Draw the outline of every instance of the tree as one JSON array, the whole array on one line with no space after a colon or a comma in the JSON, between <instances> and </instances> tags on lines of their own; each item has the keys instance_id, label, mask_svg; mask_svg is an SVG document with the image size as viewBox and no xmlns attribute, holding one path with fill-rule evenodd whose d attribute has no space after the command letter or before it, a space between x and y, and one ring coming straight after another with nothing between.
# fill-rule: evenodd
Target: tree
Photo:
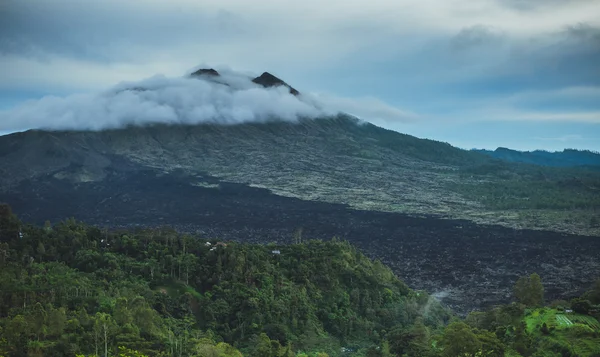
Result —
<instances>
[{"instance_id":1,"label":"tree","mask_svg":"<svg viewBox=\"0 0 600 357\"><path fill-rule=\"evenodd\" d=\"M488 357L504 357L505 353L506 346L500 341L494 333L485 330L483 331L479 331L475 334L477 338L481 344L481 351L479 356Z\"/></svg>"},{"instance_id":2,"label":"tree","mask_svg":"<svg viewBox=\"0 0 600 357\"><path fill-rule=\"evenodd\" d=\"M482 345L475 334L468 325L462 322L454 322L449 325L445 329L440 342L443 349L443 356L452 357L475 357L481 349Z\"/></svg>"},{"instance_id":3,"label":"tree","mask_svg":"<svg viewBox=\"0 0 600 357\"><path fill-rule=\"evenodd\" d=\"M46 250L42 242L40 241L38 244L36 251L38 255L38 258L40 262L43 261L44 255L46 254Z\"/></svg>"},{"instance_id":4,"label":"tree","mask_svg":"<svg viewBox=\"0 0 600 357\"><path fill-rule=\"evenodd\" d=\"M588 300L593 304L600 304L600 279L597 279L594 284L591 290L586 293L583 297Z\"/></svg>"},{"instance_id":5,"label":"tree","mask_svg":"<svg viewBox=\"0 0 600 357\"><path fill-rule=\"evenodd\" d=\"M46 333L46 326L47 314L43 306L39 302L34 305L33 310L33 315L32 313L31 318L33 329L33 331L36 335L38 341L40 341L40 337Z\"/></svg>"},{"instance_id":6,"label":"tree","mask_svg":"<svg viewBox=\"0 0 600 357\"><path fill-rule=\"evenodd\" d=\"M521 321L515 328L514 336L512 346L518 353L524 356L530 356L534 350L532 346L533 344L532 338L527 332L527 328L525 322Z\"/></svg>"},{"instance_id":7,"label":"tree","mask_svg":"<svg viewBox=\"0 0 600 357\"><path fill-rule=\"evenodd\" d=\"M98 312L95 317L95 323L94 327L95 332L99 335L104 345L104 357L108 357L108 342L111 337L114 330L114 326L115 324L113 318L109 314L103 313ZM98 353L98 343L96 346L96 356Z\"/></svg>"},{"instance_id":8,"label":"tree","mask_svg":"<svg viewBox=\"0 0 600 357\"><path fill-rule=\"evenodd\" d=\"M258 337L256 341L255 348L254 356L270 357L273 356L272 350L271 341L268 336L264 333L261 333Z\"/></svg>"},{"instance_id":9,"label":"tree","mask_svg":"<svg viewBox=\"0 0 600 357\"><path fill-rule=\"evenodd\" d=\"M543 333L541 334L548 335L550 332L550 330L545 322L544 322L541 327L540 330Z\"/></svg>"},{"instance_id":10,"label":"tree","mask_svg":"<svg viewBox=\"0 0 600 357\"><path fill-rule=\"evenodd\" d=\"M59 308L57 309L53 309L49 311L48 316L48 331L50 335L55 336L61 336L65 328L66 320L67 322L66 310L63 308Z\"/></svg>"},{"instance_id":11,"label":"tree","mask_svg":"<svg viewBox=\"0 0 600 357\"><path fill-rule=\"evenodd\" d=\"M8 243L0 243L0 265L4 265L8 260L10 251Z\"/></svg>"},{"instance_id":12,"label":"tree","mask_svg":"<svg viewBox=\"0 0 600 357\"><path fill-rule=\"evenodd\" d=\"M127 348L123 346L119 346L119 350L118 357L149 357L145 355L138 351Z\"/></svg>"},{"instance_id":13,"label":"tree","mask_svg":"<svg viewBox=\"0 0 600 357\"><path fill-rule=\"evenodd\" d=\"M410 330L411 339L408 344L407 351L409 355L426 355L430 352L431 348L430 333L428 329L424 324L421 318L418 318L415 322Z\"/></svg>"},{"instance_id":14,"label":"tree","mask_svg":"<svg viewBox=\"0 0 600 357\"><path fill-rule=\"evenodd\" d=\"M219 356L226 357L243 357L243 355L236 349L227 343L221 342L215 346L215 349L219 352Z\"/></svg>"},{"instance_id":15,"label":"tree","mask_svg":"<svg viewBox=\"0 0 600 357\"><path fill-rule=\"evenodd\" d=\"M23 315L17 315L8 322L5 328L3 337L7 338L7 345L15 351L24 350L27 341L29 336L30 327L28 322Z\"/></svg>"},{"instance_id":16,"label":"tree","mask_svg":"<svg viewBox=\"0 0 600 357\"><path fill-rule=\"evenodd\" d=\"M385 339L382 343L381 348L381 356L384 357L392 357L392 355L390 352L390 346L388 341L386 340Z\"/></svg>"},{"instance_id":17,"label":"tree","mask_svg":"<svg viewBox=\"0 0 600 357\"><path fill-rule=\"evenodd\" d=\"M544 302L544 288L540 276L536 273L532 273L529 277L525 276L519 278L516 283L513 290L515 296L519 302L527 306L535 307L539 306L543 306Z\"/></svg>"},{"instance_id":18,"label":"tree","mask_svg":"<svg viewBox=\"0 0 600 357\"><path fill-rule=\"evenodd\" d=\"M574 312L581 314L587 315L592 307L590 301L580 298L576 298L571 300L571 308L572 308Z\"/></svg>"},{"instance_id":19,"label":"tree","mask_svg":"<svg viewBox=\"0 0 600 357\"><path fill-rule=\"evenodd\" d=\"M44 223L44 227L43 229L46 233L50 233L52 230L52 226L50 221L48 220L47 219Z\"/></svg>"}]
</instances>

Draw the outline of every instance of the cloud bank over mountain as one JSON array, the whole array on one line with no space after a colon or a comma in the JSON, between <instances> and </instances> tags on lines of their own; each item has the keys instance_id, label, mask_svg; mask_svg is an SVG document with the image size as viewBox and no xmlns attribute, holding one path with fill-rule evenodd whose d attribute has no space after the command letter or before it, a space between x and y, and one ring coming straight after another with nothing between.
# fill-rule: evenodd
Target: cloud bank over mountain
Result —
<instances>
[{"instance_id":1,"label":"cloud bank over mountain","mask_svg":"<svg viewBox=\"0 0 600 357\"><path fill-rule=\"evenodd\" d=\"M218 76L205 76L170 78L160 75L136 82L123 82L105 91L98 93L74 94L63 97L49 96L23 103L14 108L0 112L0 132L6 132L30 129L69 130L96 130L120 128L130 125L144 125L160 123L171 124L189 124L214 123L223 125L274 120L294 121L303 118L312 118L334 115L340 112L349 113L368 120L399 121L410 119L409 114L372 98L360 99L342 98L330 95L302 94L295 97L285 85L267 88L253 82L251 76L230 70L220 70Z\"/></svg>"},{"instance_id":2,"label":"cloud bank over mountain","mask_svg":"<svg viewBox=\"0 0 600 357\"><path fill-rule=\"evenodd\" d=\"M168 2L152 0L92 0L83 2L72 0L0 0L0 110L18 107L23 101L50 95L66 97L75 93L98 93L121 81L136 81L160 73L169 78L179 77L197 63L225 64L244 70L267 69L276 73L307 95L307 89L336 94L342 98L328 98L333 106L342 106L388 128L469 148L507 146L528 150L539 148L561 150L567 147L600 150L600 145L592 139L600 135L600 101L596 93L600 88L600 17L600 0L425 0L319 1L173 0ZM560 137L564 132L589 139L552 145L536 137ZM587 91L585 97L568 95L582 88ZM375 114L389 119L372 119L366 114ZM369 106L388 102L384 109ZM419 120L405 121L414 117L417 112ZM495 130L487 130L492 121ZM320 95L321 100L332 95Z\"/></svg>"}]
</instances>

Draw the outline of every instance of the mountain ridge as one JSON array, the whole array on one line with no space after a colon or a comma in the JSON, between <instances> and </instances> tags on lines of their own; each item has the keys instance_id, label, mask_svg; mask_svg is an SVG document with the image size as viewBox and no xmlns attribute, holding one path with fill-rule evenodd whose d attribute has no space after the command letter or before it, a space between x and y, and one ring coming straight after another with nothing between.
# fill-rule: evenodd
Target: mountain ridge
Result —
<instances>
[{"instance_id":1,"label":"mountain ridge","mask_svg":"<svg viewBox=\"0 0 600 357\"><path fill-rule=\"evenodd\" d=\"M526 163L544 166L559 167L596 167L600 166L600 153L587 150L565 149L561 151L551 152L543 150L525 151L521 151L500 147L493 151L482 149L475 149L471 151L479 152L504 161L513 162Z\"/></svg>"}]
</instances>

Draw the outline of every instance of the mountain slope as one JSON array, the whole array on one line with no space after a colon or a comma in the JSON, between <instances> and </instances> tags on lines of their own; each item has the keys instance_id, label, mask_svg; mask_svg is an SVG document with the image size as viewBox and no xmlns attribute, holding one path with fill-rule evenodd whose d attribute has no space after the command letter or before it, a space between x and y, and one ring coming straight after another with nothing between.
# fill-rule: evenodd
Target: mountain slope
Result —
<instances>
[{"instance_id":1,"label":"mountain slope","mask_svg":"<svg viewBox=\"0 0 600 357\"><path fill-rule=\"evenodd\" d=\"M594 240L546 231L520 231L441 218L463 218L482 223L500 223L505 226L598 234L598 221L594 221L594 203L598 198L596 173L505 163L434 141L418 139L341 116L314 120L223 125L170 126L161 125L95 132L78 131L62 132L33 131L0 137L0 201L8 202L25 222L59 221L71 217L106 227L172 226L179 230L236 241L291 243L296 235L324 239L338 236L356 243L368 256L383 260L413 288L429 290L460 313L506 301L515 276L534 269L554 285L549 294L554 298L574 296L599 276L600 266L596 258L600 247ZM552 208L554 202L585 206L590 203L592 208ZM531 204L546 204L539 209Z\"/></svg>"},{"instance_id":2,"label":"mountain slope","mask_svg":"<svg viewBox=\"0 0 600 357\"><path fill-rule=\"evenodd\" d=\"M199 175L271 190L275 194L308 200L344 204L360 209L421 214L435 214L450 218L465 218L478 222L596 234L593 210L599 206L599 176L593 172L531 167L520 164L504 164L479 153L461 150L444 143L421 139L380 128L347 116L290 122L278 121L232 125L203 124L194 126L174 125L157 125L96 132L80 131L47 132L33 131L0 137L0 184L6 201L14 205L14 194L20 192L27 197L31 181L94 187L101 185L110 177L148 170L168 176L175 172L193 178ZM568 213L559 205L556 210L547 200L549 194L559 202L573 202L570 208L583 209L581 220L570 223L556 222L555 216ZM17 211L26 216L33 207L17 205ZM547 189L525 192L531 185ZM526 208L530 216L522 216L519 211ZM52 217L52 212L41 212L40 216ZM202 179L196 179L195 185L203 185ZM530 204L538 202L546 202L538 207Z\"/></svg>"},{"instance_id":3,"label":"mountain slope","mask_svg":"<svg viewBox=\"0 0 600 357\"><path fill-rule=\"evenodd\" d=\"M595 166L600 166L600 154L584 150L580 150L566 149L560 152L551 152L539 150L526 152L502 148L498 148L494 151L486 150L473 150L488 155L495 158L511 162L515 162L532 164L545 166L560 167Z\"/></svg>"}]
</instances>

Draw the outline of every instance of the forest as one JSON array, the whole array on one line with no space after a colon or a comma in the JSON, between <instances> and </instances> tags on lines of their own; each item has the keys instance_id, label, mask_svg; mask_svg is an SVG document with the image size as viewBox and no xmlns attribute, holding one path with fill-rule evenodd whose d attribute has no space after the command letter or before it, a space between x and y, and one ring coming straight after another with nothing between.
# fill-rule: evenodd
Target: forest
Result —
<instances>
[{"instance_id":1,"label":"forest","mask_svg":"<svg viewBox=\"0 0 600 357\"><path fill-rule=\"evenodd\" d=\"M411 290L380 262L369 259L349 243L335 238L327 241L306 239L298 235L293 244L245 244L183 234L169 228L151 229L106 230L69 219L53 224L49 222L40 227L22 223L6 205L0 205L0 356L200 356L300 357L353 356L378 357L403 356L600 356L600 280L585 294L570 301L545 302L543 282L537 274L520 278L514 286L515 302L483 312L472 312L463 320L446 309L424 291Z\"/></svg>"}]
</instances>

